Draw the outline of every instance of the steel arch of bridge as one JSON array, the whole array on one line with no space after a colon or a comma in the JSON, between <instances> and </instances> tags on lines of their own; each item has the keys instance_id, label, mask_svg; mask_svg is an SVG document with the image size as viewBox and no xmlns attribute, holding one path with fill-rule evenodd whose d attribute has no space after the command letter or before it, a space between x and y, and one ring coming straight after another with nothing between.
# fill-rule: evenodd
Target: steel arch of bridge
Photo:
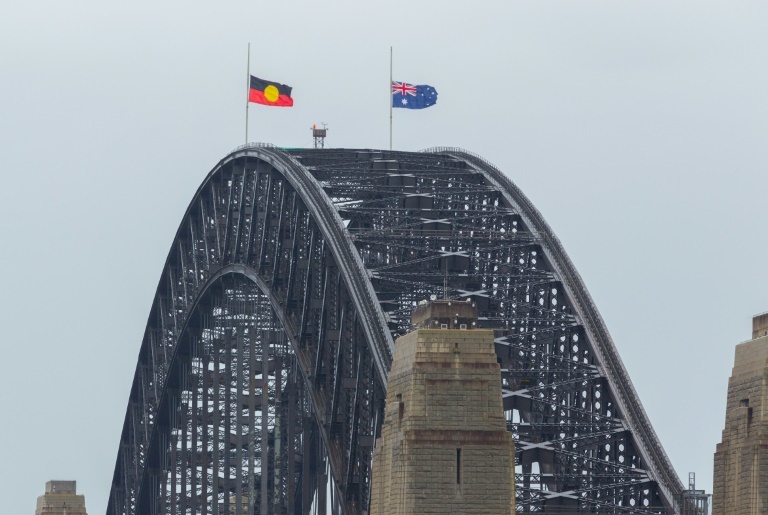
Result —
<instances>
[{"instance_id":1,"label":"steel arch of bridge","mask_svg":"<svg viewBox=\"0 0 768 515\"><path fill-rule=\"evenodd\" d=\"M369 498L372 448L380 427L394 337L408 330L411 306L430 295L443 295L477 302L481 326L495 329L505 411L516 443L518 512L673 513L682 485L651 426L605 326L582 281L553 232L527 198L505 175L480 157L457 148L436 148L418 153L366 150L285 150L254 143L231 152L207 175L184 215L165 264L145 330L121 436L107 514L172 513L325 513L366 513Z\"/></svg>"}]
</instances>

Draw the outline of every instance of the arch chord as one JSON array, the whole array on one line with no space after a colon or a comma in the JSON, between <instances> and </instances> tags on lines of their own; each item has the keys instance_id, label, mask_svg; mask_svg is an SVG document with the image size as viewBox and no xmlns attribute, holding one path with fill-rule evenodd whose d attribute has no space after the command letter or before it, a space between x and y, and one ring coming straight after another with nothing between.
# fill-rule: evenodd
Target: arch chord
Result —
<instances>
[{"instance_id":1,"label":"arch chord","mask_svg":"<svg viewBox=\"0 0 768 515\"><path fill-rule=\"evenodd\" d=\"M577 315L582 322L603 369L614 397L641 449L653 477L657 479L666 499L676 499L685 487L676 473L653 428L605 324L582 279L557 237L536 208L517 186L497 168L479 156L463 149L442 147L430 150L434 152L445 152L464 160L484 173L494 186L504 191L508 201L521 213L527 226L542 242L542 250L547 257L547 261L559 276Z\"/></svg>"},{"instance_id":2,"label":"arch chord","mask_svg":"<svg viewBox=\"0 0 768 515\"><path fill-rule=\"evenodd\" d=\"M607 513L673 513L675 494L683 489L644 412L615 347L576 270L542 217L510 180L479 157L454 148L418 153L359 150L287 150L251 145L233 151L209 173L187 209L164 266L147 323L129 399L114 472L108 514L171 513L361 513L367 510L370 491L372 447L381 423L393 338L409 330L412 305L433 295L476 301L482 327L495 329L497 354L503 369L502 393L510 430L517 442L517 507L524 513L561 509Z\"/></svg>"}]
</instances>

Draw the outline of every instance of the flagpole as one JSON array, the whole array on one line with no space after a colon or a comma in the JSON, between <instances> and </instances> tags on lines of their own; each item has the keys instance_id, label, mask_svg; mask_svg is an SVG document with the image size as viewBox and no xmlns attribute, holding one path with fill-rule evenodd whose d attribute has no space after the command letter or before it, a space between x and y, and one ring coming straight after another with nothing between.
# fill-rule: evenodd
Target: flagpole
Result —
<instances>
[{"instance_id":1,"label":"flagpole","mask_svg":"<svg viewBox=\"0 0 768 515\"><path fill-rule=\"evenodd\" d=\"M392 45L390 48L390 81L388 90L389 104L390 117L389 132L389 144L390 152L392 149L392 130L393 110L392 106L393 102L392 95L392 79L393 81L392 72L393 52Z\"/></svg>"},{"instance_id":2,"label":"flagpole","mask_svg":"<svg viewBox=\"0 0 768 515\"><path fill-rule=\"evenodd\" d=\"M248 118L249 104L250 80L250 42L248 43L247 60L247 67L246 102L245 129L245 144L248 145L248 124L249 116Z\"/></svg>"}]
</instances>

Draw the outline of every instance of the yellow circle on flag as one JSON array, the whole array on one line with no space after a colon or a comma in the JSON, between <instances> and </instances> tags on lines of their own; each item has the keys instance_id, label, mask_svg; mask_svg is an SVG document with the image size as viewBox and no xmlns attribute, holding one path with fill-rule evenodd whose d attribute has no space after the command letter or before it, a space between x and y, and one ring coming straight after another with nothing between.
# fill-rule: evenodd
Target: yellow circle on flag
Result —
<instances>
[{"instance_id":1,"label":"yellow circle on flag","mask_svg":"<svg viewBox=\"0 0 768 515\"><path fill-rule=\"evenodd\" d=\"M273 85L268 85L264 91L264 95L266 99L270 102L276 102L279 96L279 92L277 88Z\"/></svg>"}]
</instances>

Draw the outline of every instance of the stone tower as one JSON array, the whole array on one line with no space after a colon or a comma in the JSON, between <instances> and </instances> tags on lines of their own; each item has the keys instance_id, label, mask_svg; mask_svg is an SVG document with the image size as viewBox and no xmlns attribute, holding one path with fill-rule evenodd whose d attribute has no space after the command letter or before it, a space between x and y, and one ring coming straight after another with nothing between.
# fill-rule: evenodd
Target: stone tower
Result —
<instances>
[{"instance_id":1,"label":"stone tower","mask_svg":"<svg viewBox=\"0 0 768 515\"><path fill-rule=\"evenodd\" d=\"M742 343L736 347L734 367L729 381L725 425L722 435L722 442L717 445L714 460L713 508L712 515L756 515L768 513L768 312L753 318L752 339Z\"/></svg>"},{"instance_id":2,"label":"stone tower","mask_svg":"<svg viewBox=\"0 0 768 515\"><path fill-rule=\"evenodd\" d=\"M76 494L76 481L48 481L46 484L45 494L38 497L35 515L87 515L84 496Z\"/></svg>"},{"instance_id":3,"label":"stone tower","mask_svg":"<svg viewBox=\"0 0 768 515\"><path fill-rule=\"evenodd\" d=\"M493 331L476 329L477 319L475 306L469 302L444 300L421 304L412 314L415 330L396 340L394 358L388 378L386 412L381 434L374 451L371 515L452 514L514 514L514 445L511 433L507 432L502 403L500 369L495 355Z\"/></svg>"}]
</instances>

